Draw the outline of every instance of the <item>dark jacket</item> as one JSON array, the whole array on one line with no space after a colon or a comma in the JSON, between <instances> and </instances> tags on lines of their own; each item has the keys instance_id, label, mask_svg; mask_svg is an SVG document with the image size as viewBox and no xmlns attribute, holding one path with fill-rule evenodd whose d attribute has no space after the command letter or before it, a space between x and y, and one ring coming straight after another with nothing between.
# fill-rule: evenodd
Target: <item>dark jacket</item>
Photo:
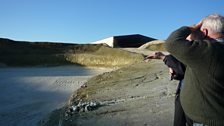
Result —
<instances>
[{"instance_id":1,"label":"dark jacket","mask_svg":"<svg viewBox=\"0 0 224 126\"><path fill-rule=\"evenodd\" d=\"M179 60L187 66L184 79L184 87L183 87L180 95L181 103L186 114L192 119L198 122L213 126L224 126L224 43L216 42L211 42L207 40L201 41L196 41L190 42L185 39L192 31L187 27L182 27L171 34L166 41L165 46L168 52L169 52Z\"/></svg>"},{"instance_id":2,"label":"dark jacket","mask_svg":"<svg viewBox=\"0 0 224 126\"><path fill-rule=\"evenodd\" d=\"M173 74L171 76L171 80L179 80L179 83L177 87L176 94L180 94L180 91L182 86L182 82L181 82L184 78L184 76L186 68L184 64L177 60L174 56L170 55L166 55L164 59L163 60L163 61L165 64L166 65L173 70Z\"/></svg>"}]
</instances>

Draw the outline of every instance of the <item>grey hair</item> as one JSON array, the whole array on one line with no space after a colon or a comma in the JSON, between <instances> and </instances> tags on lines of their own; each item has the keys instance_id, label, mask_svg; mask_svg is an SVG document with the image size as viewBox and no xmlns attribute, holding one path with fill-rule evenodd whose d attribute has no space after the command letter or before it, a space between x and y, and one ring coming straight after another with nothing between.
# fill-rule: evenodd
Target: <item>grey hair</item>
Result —
<instances>
[{"instance_id":1,"label":"grey hair","mask_svg":"<svg viewBox=\"0 0 224 126\"><path fill-rule=\"evenodd\" d=\"M202 29L203 28L205 28L210 29L211 33L215 34L214 33L224 34L224 16L222 16L218 14L212 14L208 16L203 19Z\"/></svg>"}]
</instances>

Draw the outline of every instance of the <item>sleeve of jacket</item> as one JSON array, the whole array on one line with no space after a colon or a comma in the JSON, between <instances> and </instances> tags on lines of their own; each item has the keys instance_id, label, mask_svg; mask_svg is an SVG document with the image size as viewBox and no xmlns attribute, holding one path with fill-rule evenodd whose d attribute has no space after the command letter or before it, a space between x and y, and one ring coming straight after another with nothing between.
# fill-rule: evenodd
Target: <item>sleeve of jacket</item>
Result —
<instances>
[{"instance_id":1,"label":"sleeve of jacket","mask_svg":"<svg viewBox=\"0 0 224 126\"><path fill-rule=\"evenodd\" d=\"M194 62L192 63L201 62L202 58L202 55L205 50L206 42L198 41L191 41L186 40L187 36L191 34L191 31L189 27L188 27L185 26L178 29L172 33L171 34L168 38L165 43L165 47L168 52L174 56L183 63L187 65L191 65L192 61Z\"/></svg>"}]
</instances>

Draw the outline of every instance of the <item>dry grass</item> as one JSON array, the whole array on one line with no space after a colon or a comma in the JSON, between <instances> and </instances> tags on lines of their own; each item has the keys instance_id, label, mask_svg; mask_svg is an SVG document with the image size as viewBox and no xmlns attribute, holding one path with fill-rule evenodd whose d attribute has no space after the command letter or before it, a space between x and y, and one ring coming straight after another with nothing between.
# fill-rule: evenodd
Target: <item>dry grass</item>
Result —
<instances>
[{"instance_id":1,"label":"dry grass","mask_svg":"<svg viewBox=\"0 0 224 126\"><path fill-rule=\"evenodd\" d=\"M112 66L110 67L118 66L122 66L139 62L143 61L144 58L143 55L135 53L133 53L119 49L114 48L110 48L102 46L102 47L97 50L97 51L90 53L85 53L71 54L67 54L66 56L66 60L70 62L87 66L101 66L105 67Z\"/></svg>"},{"instance_id":2,"label":"dry grass","mask_svg":"<svg viewBox=\"0 0 224 126\"><path fill-rule=\"evenodd\" d=\"M138 48L141 49L147 49L153 51L166 51L165 47L164 46L164 42L166 41L160 40L153 40L155 41L151 41L145 44Z\"/></svg>"},{"instance_id":3,"label":"dry grass","mask_svg":"<svg viewBox=\"0 0 224 126\"><path fill-rule=\"evenodd\" d=\"M114 48L110 48L105 46L101 44L67 44L63 43L35 42L36 43L28 42L19 42L10 40L0 39L0 63L5 64L9 66L20 66L51 65L57 65L72 64L76 64L86 66L91 66L110 67L121 66L138 62L142 61L144 59L142 55Z\"/></svg>"}]
</instances>

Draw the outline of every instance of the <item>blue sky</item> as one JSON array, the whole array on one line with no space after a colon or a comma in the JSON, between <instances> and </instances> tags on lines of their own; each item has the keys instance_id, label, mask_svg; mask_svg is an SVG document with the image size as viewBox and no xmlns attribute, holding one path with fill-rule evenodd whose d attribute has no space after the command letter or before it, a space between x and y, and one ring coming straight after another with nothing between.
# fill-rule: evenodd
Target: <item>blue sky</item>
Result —
<instances>
[{"instance_id":1,"label":"blue sky","mask_svg":"<svg viewBox=\"0 0 224 126\"><path fill-rule=\"evenodd\" d=\"M1 5L0 10L0 37L4 38L8 38L16 40L37 41L67 42L80 43L87 43L113 36L119 35L140 34L158 39L166 39L171 32L181 26L194 24L200 21L204 17L212 13L218 13L224 15L224 0L0 0Z\"/></svg>"}]
</instances>

